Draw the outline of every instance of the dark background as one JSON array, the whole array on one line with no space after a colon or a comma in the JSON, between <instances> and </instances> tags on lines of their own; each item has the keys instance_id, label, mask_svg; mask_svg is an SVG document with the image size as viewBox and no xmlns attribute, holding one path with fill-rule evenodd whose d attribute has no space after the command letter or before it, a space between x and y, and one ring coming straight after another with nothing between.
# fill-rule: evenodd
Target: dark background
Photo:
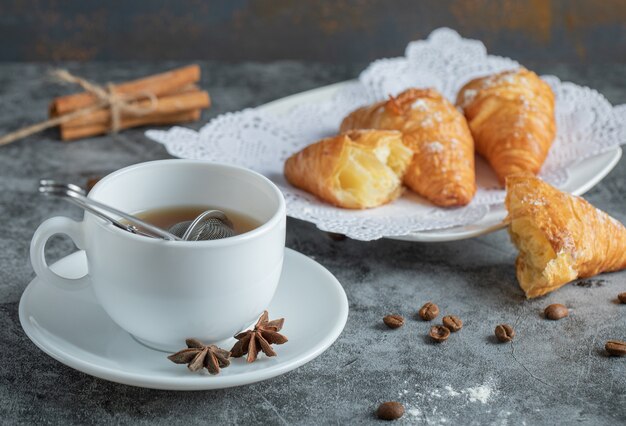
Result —
<instances>
[{"instance_id":1,"label":"dark background","mask_svg":"<svg viewBox=\"0 0 626 426\"><path fill-rule=\"evenodd\" d=\"M522 61L529 59L551 62L585 63L590 62L626 62L626 0L435 0L431 1L387 0L292 1L280 0L242 0L220 1L184 0L0 0L0 61L53 61L174 60L271 61L279 58L338 63L365 62L381 57L401 55L408 41L425 37L435 28L446 26L456 29L463 36L483 40L491 53L509 56Z\"/></svg>"}]
</instances>

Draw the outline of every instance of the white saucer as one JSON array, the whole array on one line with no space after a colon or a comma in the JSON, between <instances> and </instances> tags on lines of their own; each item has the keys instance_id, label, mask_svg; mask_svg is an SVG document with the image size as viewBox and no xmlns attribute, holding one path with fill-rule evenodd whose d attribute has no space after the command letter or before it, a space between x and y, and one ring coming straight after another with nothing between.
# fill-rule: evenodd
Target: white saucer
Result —
<instances>
[{"instance_id":1,"label":"white saucer","mask_svg":"<svg viewBox=\"0 0 626 426\"><path fill-rule=\"evenodd\" d=\"M111 381L142 387L172 390L202 390L223 388L253 383L283 374L310 361L322 353L338 338L346 323L348 314L348 304L345 292L334 276L318 263L290 249L286 249L283 272L276 294L268 309L271 318L285 317L285 324L282 332L290 339L286 344L275 347L278 357L268 358L261 354L256 362L248 365L244 358L232 359L231 365L215 377L204 373L192 373L183 365L177 365L167 360L166 353L150 349L137 342L110 319L97 302L91 288L72 292L60 290L36 278L29 284L21 298L19 309L20 322L28 337L42 350L59 361L82 372ZM84 252L77 252L58 261L52 268L64 276L82 276L87 268ZM181 350L185 345L181 341Z\"/></svg>"}]
</instances>

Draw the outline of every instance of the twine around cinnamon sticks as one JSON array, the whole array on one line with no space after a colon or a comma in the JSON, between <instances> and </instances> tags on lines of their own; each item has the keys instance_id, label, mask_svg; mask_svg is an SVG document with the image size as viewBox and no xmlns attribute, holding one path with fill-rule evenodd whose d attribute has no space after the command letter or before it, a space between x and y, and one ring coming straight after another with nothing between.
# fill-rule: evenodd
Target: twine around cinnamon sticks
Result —
<instances>
[{"instance_id":1,"label":"twine around cinnamon sticks","mask_svg":"<svg viewBox=\"0 0 626 426\"><path fill-rule=\"evenodd\" d=\"M208 92L199 89L195 84L200 80L200 69L198 65L191 65L163 73L115 85L111 84L101 86L71 74L65 70L58 70L53 73L59 80L80 85L85 91L80 93L56 98L51 102L49 110L49 119L8 134L0 138L0 146L52 127L60 126L61 139L65 141L83 138L143 125L163 125L194 121L200 118L201 110L209 107L211 102Z\"/></svg>"}]
</instances>

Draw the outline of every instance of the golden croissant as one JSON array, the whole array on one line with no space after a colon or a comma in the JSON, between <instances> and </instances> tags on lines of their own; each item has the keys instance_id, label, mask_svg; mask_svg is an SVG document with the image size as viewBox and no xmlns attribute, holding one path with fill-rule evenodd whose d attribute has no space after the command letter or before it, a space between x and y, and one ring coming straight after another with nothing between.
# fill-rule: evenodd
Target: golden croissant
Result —
<instances>
[{"instance_id":1,"label":"golden croissant","mask_svg":"<svg viewBox=\"0 0 626 426\"><path fill-rule=\"evenodd\" d=\"M345 208L358 209L375 207L386 203L398 197L402 191L402 178L412 158L412 151L402 144L402 133L394 131L363 130L350 132L322 140L307 147L287 159L284 169L285 176L291 184L313 194L334 205Z\"/></svg>"},{"instance_id":2,"label":"golden croissant","mask_svg":"<svg viewBox=\"0 0 626 426\"><path fill-rule=\"evenodd\" d=\"M519 283L528 298L534 298L548 293L575 279L589 277L604 272L626 268L626 227L582 198L562 192L530 174L508 176L506 182L506 207L508 211L509 231L512 240L519 250L519 255L516 262L516 272Z\"/></svg>"},{"instance_id":3,"label":"golden croissant","mask_svg":"<svg viewBox=\"0 0 626 426\"><path fill-rule=\"evenodd\" d=\"M412 88L386 101L357 109L346 117L341 124L341 131L360 128L398 130L403 133L403 142L415 153L403 181L413 191L439 206L459 206L469 204L476 191L474 156L474 143L465 119L457 109L434 89L416 89Z\"/></svg>"},{"instance_id":4,"label":"golden croissant","mask_svg":"<svg viewBox=\"0 0 626 426\"><path fill-rule=\"evenodd\" d=\"M487 159L502 184L510 174L521 172L538 173L548 154L556 133L554 110L554 95L549 85L539 78L534 72L522 68L518 70L504 72L490 76L472 80L461 89L457 98L457 105L463 108L476 145L477 152Z\"/></svg>"}]
</instances>

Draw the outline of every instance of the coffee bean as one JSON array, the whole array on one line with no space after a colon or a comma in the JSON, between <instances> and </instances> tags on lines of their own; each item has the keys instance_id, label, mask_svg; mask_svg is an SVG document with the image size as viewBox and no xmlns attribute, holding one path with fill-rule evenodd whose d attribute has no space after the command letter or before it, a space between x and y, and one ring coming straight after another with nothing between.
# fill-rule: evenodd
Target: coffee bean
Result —
<instances>
[{"instance_id":1,"label":"coffee bean","mask_svg":"<svg viewBox=\"0 0 626 426\"><path fill-rule=\"evenodd\" d=\"M430 321L437 317L439 314L439 309L437 305L431 302L428 302L422 306L418 313L421 319L425 321Z\"/></svg>"},{"instance_id":2,"label":"coffee bean","mask_svg":"<svg viewBox=\"0 0 626 426\"><path fill-rule=\"evenodd\" d=\"M389 401L381 404L378 408L376 414L379 419L386 420L394 420L398 419L403 416L405 411L404 407L401 403L394 401Z\"/></svg>"},{"instance_id":3,"label":"coffee bean","mask_svg":"<svg viewBox=\"0 0 626 426\"><path fill-rule=\"evenodd\" d=\"M443 317L442 321L444 326L450 330L452 332L456 332L460 330L463 326L463 322L462 321L459 317L452 315L448 315Z\"/></svg>"},{"instance_id":4,"label":"coffee bean","mask_svg":"<svg viewBox=\"0 0 626 426\"><path fill-rule=\"evenodd\" d=\"M547 319L554 320L559 320L568 316L569 312L567 307L561 304L551 304L544 309L544 314Z\"/></svg>"},{"instance_id":5,"label":"coffee bean","mask_svg":"<svg viewBox=\"0 0 626 426\"><path fill-rule=\"evenodd\" d=\"M618 294L618 299L622 304L626 304L626 292L623 292Z\"/></svg>"},{"instance_id":6,"label":"coffee bean","mask_svg":"<svg viewBox=\"0 0 626 426\"><path fill-rule=\"evenodd\" d=\"M605 350L612 356L626 356L626 342L617 340L608 340L605 345Z\"/></svg>"},{"instance_id":7,"label":"coffee bean","mask_svg":"<svg viewBox=\"0 0 626 426\"><path fill-rule=\"evenodd\" d=\"M448 338L450 334L450 330L446 327L441 325L431 326L429 333L429 337L436 342L440 343L448 339Z\"/></svg>"},{"instance_id":8,"label":"coffee bean","mask_svg":"<svg viewBox=\"0 0 626 426\"><path fill-rule=\"evenodd\" d=\"M394 329L398 328L404 325L405 320L401 315L397 315L393 314L395 315L388 315L383 318L383 320L384 324L388 326L389 328Z\"/></svg>"},{"instance_id":9,"label":"coffee bean","mask_svg":"<svg viewBox=\"0 0 626 426\"><path fill-rule=\"evenodd\" d=\"M328 237L334 241L341 241L346 240L347 237L343 234L330 232L327 232Z\"/></svg>"},{"instance_id":10,"label":"coffee bean","mask_svg":"<svg viewBox=\"0 0 626 426\"><path fill-rule=\"evenodd\" d=\"M495 335L497 339L501 342L509 342L513 339L515 335L515 331L514 330L510 325L506 324L499 324L495 329Z\"/></svg>"}]
</instances>

